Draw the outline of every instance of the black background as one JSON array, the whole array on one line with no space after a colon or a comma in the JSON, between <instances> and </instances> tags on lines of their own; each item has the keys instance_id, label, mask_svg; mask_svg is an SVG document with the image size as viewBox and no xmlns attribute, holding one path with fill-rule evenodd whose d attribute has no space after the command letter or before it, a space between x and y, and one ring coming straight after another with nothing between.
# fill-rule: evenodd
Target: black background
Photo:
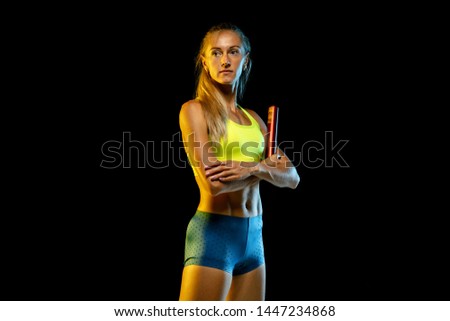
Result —
<instances>
[{"instance_id":1,"label":"black background","mask_svg":"<svg viewBox=\"0 0 450 321\"><path fill-rule=\"evenodd\" d=\"M260 7L249 10L224 4L221 8L185 6L170 10L108 6L61 10L58 16L40 21L41 31L29 30L40 45L38 50L49 68L38 65L42 76L36 84L39 107L33 108L20 124L25 137L18 148L28 156L17 170L11 170L14 179L6 198L13 203L4 219L5 248L4 253L5 282L2 293L9 300L177 300L181 279L185 230L199 197L191 169L186 165L179 138L178 114L182 103L191 98L194 90L194 58L203 35L211 25L224 21L235 22L249 36L252 46L253 70L242 105L256 111L265 119L269 105L279 105L279 141L290 144L286 154L292 157L302 180L296 190L282 189L261 182L264 211L264 232L267 266L267 300L425 300L448 299L448 293L442 292L449 279L445 275L443 226L437 211L425 200L424 185L415 185L412 139L419 144L420 136L412 131L398 98L399 48L403 34L392 14L371 8L319 7ZM122 142L124 133L129 133L134 145L150 142L160 146L172 141L170 159L157 150L153 157L172 161L165 166L139 166L137 152L133 148L129 168L102 169L102 145L109 141ZM348 141L340 152L348 167L333 163L313 168L300 159L312 141L325 145L325 133L331 133L334 143ZM325 159L324 150L310 153L312 158Z\"/></svg>"}]
</instances>

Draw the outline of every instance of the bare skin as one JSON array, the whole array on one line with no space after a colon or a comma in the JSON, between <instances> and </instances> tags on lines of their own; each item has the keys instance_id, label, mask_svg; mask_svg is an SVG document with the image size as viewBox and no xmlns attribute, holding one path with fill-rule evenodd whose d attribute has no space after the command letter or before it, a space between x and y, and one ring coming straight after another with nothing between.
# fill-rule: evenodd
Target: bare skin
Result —
<instances>
[{"instance_id":1,"label":"bare skin","mask_svg":"<svg viewBox=\"0 0 450 321\"><path fill-rule=\"evenodd\" d=\"M278 187L296 188L300 179L297 172L289 159L282 151L278 149L278 154L259 162L218 161L208 150L210 144L207 126L201 103L195 99L184 103L180 111L179 119L183 140L187 154L193 165L197 174L195 178L200 191L200 200L197 209L201 211L225 215L243 217L250 217L261 215L262 209L259 186L261 180L267 181ZM194 265L186 266L183 271L181 288L179 300L264 300L265 294L265 264L245 274L234 276L219 269ZM241 125L250 125L251 121L243 111L238 108L236 102L235 83L245 65L248 55L242 51L240 37L233 31L226 30L218 32L210 41L208 53L203 59L203 66L220 88L227 103L229 119ZM254 110L245 109L257 120L263 134L266 138L267 126Z\"/></svg>"},{"instance_id":2,"label":"bare skin","mask_svg":"<svg viewBox=\"0 0 450 321\"><path fill-rule=\"evenodd\" d=\"M229 274L219 269L194 265L191 265L184 268L179 301L206 301L210 300L215 301L224 301L222 300L233 301L237 300L240 301L263 301L265 297L265 264L247 273L233 277Z\"/></svg>"}]
</instances>

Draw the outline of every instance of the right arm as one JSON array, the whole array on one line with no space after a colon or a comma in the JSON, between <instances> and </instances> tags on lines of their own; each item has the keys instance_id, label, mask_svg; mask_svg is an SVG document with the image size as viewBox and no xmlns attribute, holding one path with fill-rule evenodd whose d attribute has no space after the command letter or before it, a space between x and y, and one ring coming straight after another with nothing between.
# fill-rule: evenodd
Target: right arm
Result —
<instances>
[{"instance_id":1,"label":"right arm","mask_svg":"<svg viewBox=\"0 0 450 321\"><path fill-rule=\"evenodd\" d=\"M221 164L210 150L211 144L208 133L207 125L200 102L194 100L190 100L182 105L179 115L179 121L184 147L190 162L194 169L197 175L197 181L200 189L205 191L214 196L224 193L243 189L248 186L255 184L260 180L257 177L248 175L246 178L235 180L231 183L225 183L213 178L206 174L211 168L215 168Z\"/></svg>"}]
</instances>

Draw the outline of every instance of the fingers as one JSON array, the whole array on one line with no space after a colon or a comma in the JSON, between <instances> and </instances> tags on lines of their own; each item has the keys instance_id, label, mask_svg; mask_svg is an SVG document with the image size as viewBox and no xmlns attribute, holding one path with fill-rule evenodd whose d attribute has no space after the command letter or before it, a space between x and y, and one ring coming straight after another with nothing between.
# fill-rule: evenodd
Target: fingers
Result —
<instances>
[{"instance_id":1,"label":"fingers","mask_svg":"<svg viewBox=\"0 0 450 321\"><path fill-rule=\"evenodd\" d=\"M222 174L218 174L220 175L213 176L210 178L212 182L213 181L217 181L226 182L235 180L239 179L234 175L222 176Z\"/></svg>"},{"instance_id":2,"label":"fingers","mask_svg":"<svg viewBox=\"0 0 450 321\"><path fill-rule=\"evenodd\" d=\"M226 177L228 177L235 174L233 169L226 166L217 166L215 167L205 171L205 174L206 178L210 178L213 181L221 180ZM224 165L226 164L221 164Z\"/></svg>"},{"instance_id":3,"label":"fingers","mask_svg":"<svg viewBox=\"0 0 450 321\"><path fill-rule=\"evenodd\" d=\"M205 172L207 176L216 173L224 171L227 167L229 169L233 167L233 163L228 161L223 162L219 162L218 160L218 162L211 165L205 165Z\"/></svg>"},{"instance_id":4,"label":"fingers","mask_svg":"<svg viewBox=\"0 0 450 321\"><path fill-rule=\"evenodd\" d=\"M274 154L269 157L271 161L277 162L275 161L280 160L283 158L283 155L281 154Z\"/></svg>"},{"instance_id":5,"label":"fingers","mask_svg":"<svg viewBox=\"0 0 450 321\"><path fill-rule=\"evenodd\" d=\"M216 161L218 162L209 165L205 165L205 170L208 170L214 168L218 166L223 165L223 163L219 161Z\"/></svg>"},{"instance_id":6,"label":"fingers","mask_svg":"<svg viewBox=\"0 0 450 321\"><path fill-rule=\"evenodd\" d=\"M228 176L232 174L227 174L223 172L218 172L220 173L212 173L206 176L206 177L211 179L211 181L217 181L217 180L221 181Z\"/></svg>"},{"instance_id":7,"label":"fingers","mask_svg":"<svg viewBox=\"0 0 450 321\"><path fill-rule=\"evenodd\" d=\"M216 174L220 173L224 171L224 167L219 165L224 165L222 164L216 164L218 165L211 166L205 166L205 173L206 177L209 177Z\"/></svg>"},{"instance_id":8,"label":"fingers","mask_svg":"<svg viewBox=\"0 0 450 321\"><path fill-rule=\"evenodd\" d=\"M206 178L210 178L213 181L221 180L231 181L229 180L239 179L245 172L243 167L237 162L226 161L220 163L213 166L205 166L205 174Z\"/></svg>"}]
</instances>

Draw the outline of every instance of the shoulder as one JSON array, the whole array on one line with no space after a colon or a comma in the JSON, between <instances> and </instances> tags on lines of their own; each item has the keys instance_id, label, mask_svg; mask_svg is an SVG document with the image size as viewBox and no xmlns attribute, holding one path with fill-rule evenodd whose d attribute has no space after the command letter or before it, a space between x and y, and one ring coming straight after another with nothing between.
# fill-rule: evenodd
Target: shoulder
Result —
<instances>
[{"instance_id":1,"label":"shoulder","mask_svg":"<svg viewBox=\"0 0 450 321\"><path fill-rule=\"evenodd\" d=\"M206 131L206 121L203 112L202 104L196 99L192 99L182 104L179 114L179 122L180 126L183 131Z\"/></svg>"},{"instance_id":2,"label":"shoulder","mask_svg":"<svg viewBox=\"0 0 450 321\"><path fill-rule=\"evenodd\" d=\"M202 107L201 103L197 100L196 99L192 99L182 104L180 111L180 115L182 113L191 113L200 112L202 111Z\"/></svg>"},{"instance_id":3,"label":"shoulder","mask_svg":"<svg viewBox=\"0 0 450 321\"><path fill-rule=\"evenodd\" d=\"M203 117L203 112L201 103L197 100L196 99L192 99L182 104L179 114L180 119L181 118L188 118L188 119L192 118L196 118Z\"/></svg>"}]
</instances>

